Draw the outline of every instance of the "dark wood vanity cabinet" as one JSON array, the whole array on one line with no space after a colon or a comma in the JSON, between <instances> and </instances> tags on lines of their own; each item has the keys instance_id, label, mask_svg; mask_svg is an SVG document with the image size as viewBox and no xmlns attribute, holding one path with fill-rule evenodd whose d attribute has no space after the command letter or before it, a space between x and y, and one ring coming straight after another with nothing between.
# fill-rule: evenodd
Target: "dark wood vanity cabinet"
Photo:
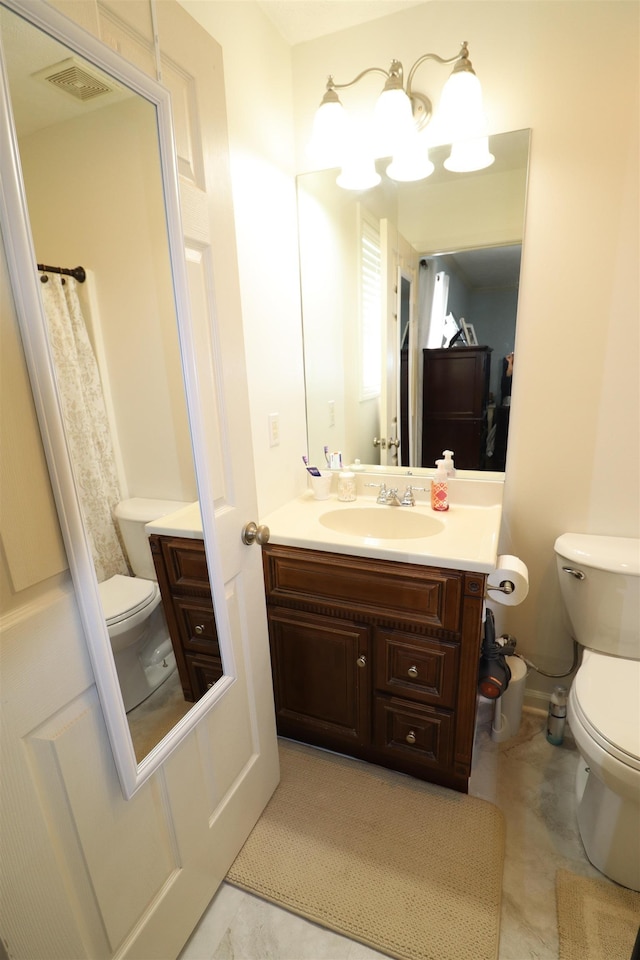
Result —
<instances>
[{"instance_id":1,"label":"dark wood vanity cabinet","mask_svg":"<svg viewBox=\"0 0 640 960\"><path fill-rule=\"evenodd\" d=\"M461 571L348 556L269 544L263 546L263 556L277 724L281 735L345 753L466 792L470 773L476 708L484 575Z\"/></svg>"},{"instance_id":2,"label":"dark wood vanity cabinet","mask_svg":"<svg viewBox=\"0 0 640 960\"><path fill-rule=\"evenodd\" d=\"M444 449L454 450L456 466L462 469L481 469L485 468L491 348L463 346L449 349L423 349L422 455L422 465L431 467L441 457Z\"/></svg>"},{"instance_id":3,"label":"dark wood vanity cabinet","mask_svg":"<svg viewBox=\"0 0 640 960\"><path fill-rule=\"evenodd\" d=\"M150 535L150 544L158 582L185 700L195 703L223 674L203 541L186 538Z\"/></svg>"}]
</instances>

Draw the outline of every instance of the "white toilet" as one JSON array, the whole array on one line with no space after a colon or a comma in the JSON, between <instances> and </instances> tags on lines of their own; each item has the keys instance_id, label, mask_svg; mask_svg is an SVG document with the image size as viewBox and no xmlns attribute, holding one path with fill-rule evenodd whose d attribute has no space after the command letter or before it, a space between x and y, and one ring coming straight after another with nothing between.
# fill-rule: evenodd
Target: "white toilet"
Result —
<instances>
[{"instance_id":1,"label":"white toilet","mask_svg":"<svg viewBox=\"0 0 640 960\"><path fill-rule=\"evenodd\" d=\"M581 756L576 779L578 824L584 848L591 863L609 878L630 889L640 891L640 539L566 533L556 539L555 550L562 595L575 638L583 648L582 663L571 685L568 704L568 720Z\"/></svg>"},{"instance_id":2,"label":"white toilet","mask_svg":"<svg viewBox=\"0 0 640 960\"><path fill-rule=\"evenodd\" d=\"M116 575L98 585L126 713L130 712L163 683L176 669L175 658L162 606L145 524L185 507L186 503L174 501L135 498L121 501L114 510L133 576Z\"/></svg>"}]
</instances>

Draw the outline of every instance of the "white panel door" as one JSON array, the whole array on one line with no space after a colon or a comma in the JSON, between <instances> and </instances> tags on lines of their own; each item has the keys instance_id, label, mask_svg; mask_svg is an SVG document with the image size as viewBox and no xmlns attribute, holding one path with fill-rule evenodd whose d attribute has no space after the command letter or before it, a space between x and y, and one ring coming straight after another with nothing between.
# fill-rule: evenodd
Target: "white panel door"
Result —
<instances>
[{"instance_id":1,"label":"white panel door","mask_svg":"<svg viewBox=\"0 0 640 960\"><path fill-rule=\"evenodd\" d=\"M225 670L234 678L201 721L129 801L123 798L71 590L43 588L37 603L23 606L6 621L2 651L10 668L3 676L4 734L8 739L4 814L11 820L6 842L5 934L9 956L171 958L179 952L278 783L278 763L260 549L242 544L241 528L257 517L227 151L221 48L172 0L156 5L163 81L173 92L190 306L193 318L192 373L198 384L194 452L200 481L202 514L214 534L207 551ZM138 37L132 23L119 22L117 12L128 5L98 5L100 35L119 50L149 49L148 37ZM38 853L25 860L20 854L36 842ZM6 245L11 245L11 225L4 225ZM32 696L24 697L26 676Z\"/></svg>"}]
</instances>

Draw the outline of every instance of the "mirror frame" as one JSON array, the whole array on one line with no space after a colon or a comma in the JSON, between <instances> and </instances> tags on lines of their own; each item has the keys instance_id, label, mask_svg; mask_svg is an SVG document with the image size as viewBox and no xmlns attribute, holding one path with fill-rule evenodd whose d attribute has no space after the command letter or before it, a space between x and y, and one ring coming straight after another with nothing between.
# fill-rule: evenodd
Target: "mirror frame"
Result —
<instances>
[{"instance_id":1,"label":"mirror frame","mask_svg":"<svg viewBox=\"0 0 640 960\"><path fill-rule=\"evenodd\" d=\"M113 755L124 795L129 800L235 681L233 662L223 656L225 673L138 765L135 756L98 589L98 585L67 448L44 311L35 268L36 260L4 61L0 63L0 217L14 301L45 455L78 607ZM213 479L199 441L205 436L205 424L199 408L194 341L189 304L170 93L165 88L42 0L0 0L1 4L93 64L151 103L156 110L169 253L182 365L199 497L213 504ZM204 539L210 573L217 582L216 539L212 513L206 508L202 513ZM225 612L218 623L222 650L228 650L229 626ZM213 600L219 594L216 583L212 582Z\"/></svg>"}]
</instances>

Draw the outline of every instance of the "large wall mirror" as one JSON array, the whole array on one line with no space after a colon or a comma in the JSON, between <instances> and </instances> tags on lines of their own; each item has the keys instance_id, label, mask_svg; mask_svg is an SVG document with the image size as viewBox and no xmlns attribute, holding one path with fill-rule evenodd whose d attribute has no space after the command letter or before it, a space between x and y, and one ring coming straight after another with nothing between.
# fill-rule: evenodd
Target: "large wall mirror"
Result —
<instances>
[{"instance_id":1,"label":"large wall mirror","mask_svg":"<svg viewBox=\"0 0 640 960\"><path fill-rule=\"evenodd\" d=\"M53 12L35 22L0 4L0 27L5 71L2 127L4 148L3 227L23 339L51 473L101 699L125 793L132 794L233 678L223 675L196 703L185 700L156 582L144 524L199 501L183 372L186 368L180 326L188 323L169 98L168 93ZM80 266L83 271L65 275L64 270Z\"/></svg>"},{"instance_id":2,"label":"large wall mirror","mask_svg":"<svg viewBox=\"0 0 640 960\"><path fill-rule=\"evenodd\" d=\"M503 472L505 467L512 381L517 365L514 347L529 154L529 130L494 135L489 143L496 162L484 170L464 174L448 172L441 164L449 149L442 147L430 151L436 172L422 182L400 183L389 180L384 173L388 161L377 161L380 184L364 192L346 191L336 184L336 169L299 175L298 198L304 347L309 453L313 462L324 463L323 447L342 451L345 462L404 469L432 468L444 448L453 449L461 469Z\"/></svg>"}]
</instances>

